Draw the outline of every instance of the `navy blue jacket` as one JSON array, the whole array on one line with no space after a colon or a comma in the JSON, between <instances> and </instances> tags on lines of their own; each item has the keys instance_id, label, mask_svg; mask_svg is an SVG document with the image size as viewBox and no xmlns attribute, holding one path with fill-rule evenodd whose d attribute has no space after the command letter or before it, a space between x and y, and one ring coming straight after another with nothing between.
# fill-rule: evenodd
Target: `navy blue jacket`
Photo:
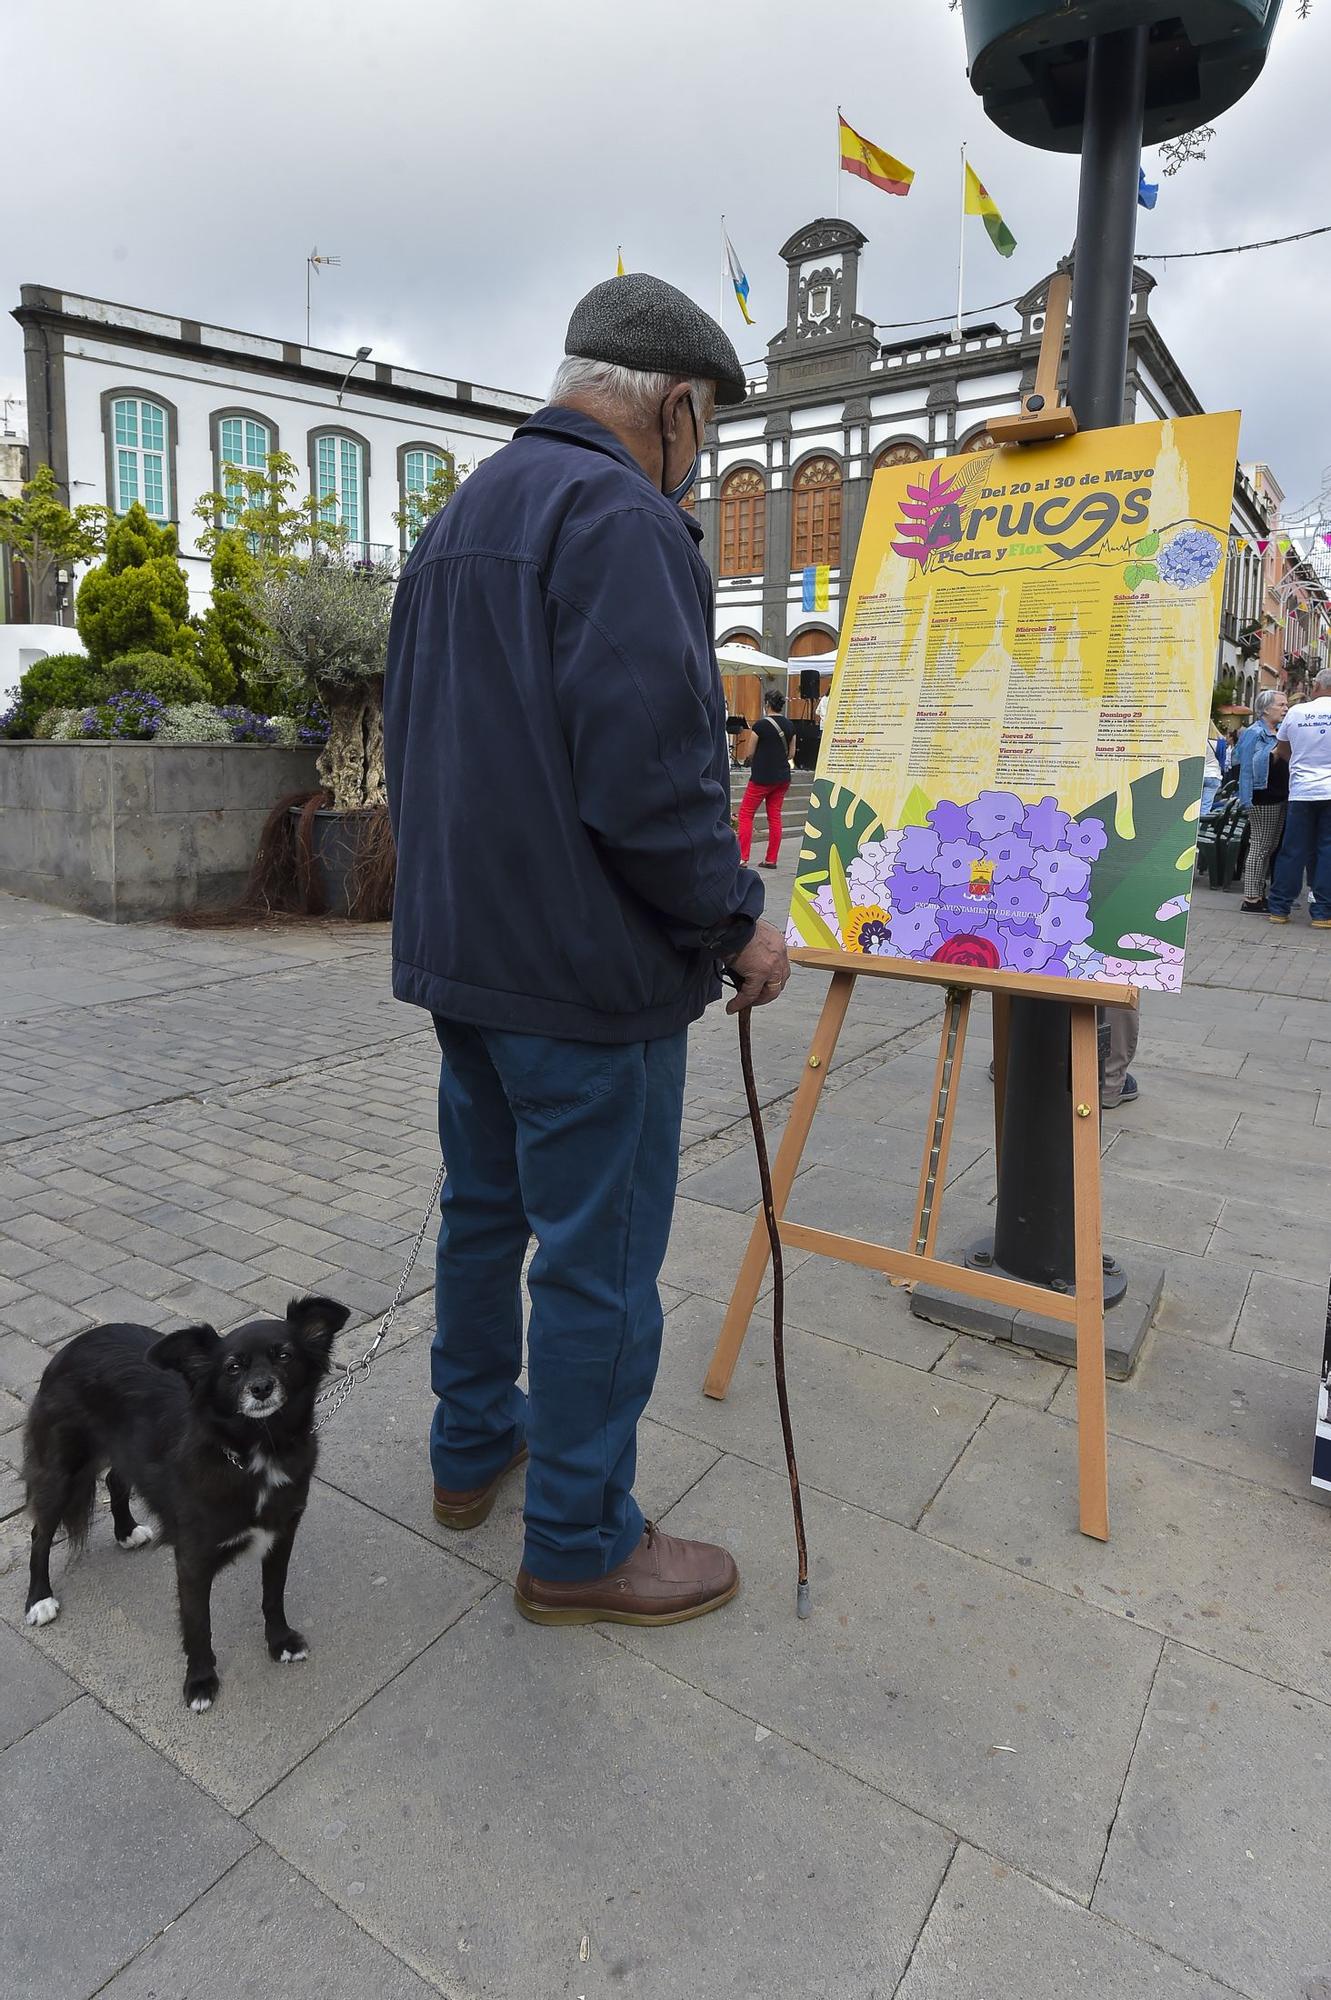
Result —
<instances>
[{"instance_id":1,"label":"navy blue jacket","mask_svg":"<svg viewBox=\"0 0 1331 2000\"><path fill-rule=\"evenodd\" d=\"M383 704L387 789L398 854L393 930L393 990L398 997L464 1023L579 1040L625 1042L674 1034L720 993L715 938L737 918L756 919L764 903L761 880L741 864L732 826L723 696L713 642L713 593L695 522L654 488L623 445L596 421L565 407L546 407L466 479L456 497L424 527L397 588Z\"/></svg>"}]
</instances>

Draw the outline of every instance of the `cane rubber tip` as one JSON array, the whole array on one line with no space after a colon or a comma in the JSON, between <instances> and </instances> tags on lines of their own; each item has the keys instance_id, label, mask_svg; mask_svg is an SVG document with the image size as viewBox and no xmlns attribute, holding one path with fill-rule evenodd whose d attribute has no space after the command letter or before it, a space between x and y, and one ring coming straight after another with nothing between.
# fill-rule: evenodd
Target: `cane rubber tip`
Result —
<instances>
[{"instance_id":1,"label":"cane rubber tip","mask_svg":"<svg viewBox=\"0 0 1331 2000\"><path fill-rule=\"evenodd\" d=\"M808 1581L801 1581L797 1586L797 1616L801 1619L807 1619L811 1614L811 1604L810 1587Z\"/></svg>"}]
</instances>

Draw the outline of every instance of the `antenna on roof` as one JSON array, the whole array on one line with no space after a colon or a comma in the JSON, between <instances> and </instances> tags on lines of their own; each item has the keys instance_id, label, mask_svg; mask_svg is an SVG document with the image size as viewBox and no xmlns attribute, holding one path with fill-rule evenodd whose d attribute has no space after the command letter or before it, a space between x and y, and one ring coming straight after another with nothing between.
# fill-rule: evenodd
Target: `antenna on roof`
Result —
<instances>
[{"instance_id":1,"label":"antenna on roof","mask_svg":"<svg viewBox=\"0 0 1331 2000\"><path fill-rule=\"evenodd\" d=\"M306 261L307 267L306 294L306 345L311 345L311 275L318 275L320 268L326 266L339 266L342 260L338 255L321 254L316 247L309 254Z\"/></svg>"}]
</instances>

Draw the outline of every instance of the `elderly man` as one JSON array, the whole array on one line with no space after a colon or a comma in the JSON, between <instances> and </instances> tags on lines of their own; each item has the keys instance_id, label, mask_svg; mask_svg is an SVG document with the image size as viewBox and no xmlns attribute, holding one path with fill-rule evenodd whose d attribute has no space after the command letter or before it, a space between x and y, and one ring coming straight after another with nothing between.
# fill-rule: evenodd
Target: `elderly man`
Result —
<instances>
[{"instance_id":1,"label":"elderly man","mask_svg":"<svg viewBox=\"0 0 1331 2000\"><path fill-rule=\"evenodd\" d=\"M1274 755L1279 729L1288 708L1287 697L1279 690L1265 689L1254 698L1254 720L1239 736L1235 753L1239 771L1239 801L1248 809L1249 837L1241 911L1252 913L1270 913L1266 893L1274 857L1280 845L1289 794L1289 762Z\"/></svg>"},{"instance_id":2,"label":"elderly man","mask_svg":"<svg viewBox=\"0 0 1331 2000\"><path fill-rule=\"evenodd\" d=\"M1278 728L1274 757L1289 761L1289 794L1282 844L1275 862L1267 898L1271 923L1287 924L1306 875L1310 884L1310 916L1313 928L1331 928L1331 668L1325 668L1314 678L1312 699L1290 708Z\"/></svg>"},{"instance_id":3,"label":"elderly man","mask_svg":"<svg viewBox=\"0 0 1331 2000\"><path fill-rule=\"evenodd\" d=\"M735 1595L739 1573L724 1548L670 1537L646 1521L633 1496L637 1424L654 1387L663 1323L657 1288L676 1192L688 1027L720 992L719 968L729 965L739 985L730 1011L774 1000L790 975L781 934L761 922L761 881L741 863L730 815L724 700L713 647L713 592L695 521L684 510L711 407L744 399L743 369L722 329L674 287L638 273L599 285L575 308L550 400L423 530L398 587L385 693L385 751L398 869L394 922L394 993L431 1011L442 1054L438 1125L447 1172L437 1258L431 1449L436 1519L461 1530L486 1518L503 1477L526 1460L525 1549L515 1591L518 1611L537 1623L667 1623L704 1614ZM527 1395L522 1394L522 1266L532 1237Z\"/></svg>"}]
</instances>

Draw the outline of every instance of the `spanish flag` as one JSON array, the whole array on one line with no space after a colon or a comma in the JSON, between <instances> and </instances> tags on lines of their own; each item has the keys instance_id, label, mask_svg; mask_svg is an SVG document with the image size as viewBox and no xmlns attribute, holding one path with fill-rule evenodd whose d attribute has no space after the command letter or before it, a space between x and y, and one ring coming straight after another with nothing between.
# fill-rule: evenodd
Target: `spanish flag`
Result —
<instances>
[{"instance_id":1,"label":"spanish flag","mask_svg":"<svg viewBox=\"0 0 1331 2000\"><path fill-rule=\"evenodd\" d=\"M838 111L840 162L842 170L866 180L885 192L900 196L908 195L914 178L914 171L886 152L860 136Z\"/></svg>"},{"instance_id":2,"label":"spanish flag","mask_svg":"<svg viewBox=\"0 0 1331 2000\"><path fill-rule=\"evenodd\" d=\"M965 214L981 217L994 248L1005 258L1010 257L1015 249L1016 241L1003 219L993 199L968 162L965 166L965 179L963 209Z\"/></svg>"}]
</instances>

